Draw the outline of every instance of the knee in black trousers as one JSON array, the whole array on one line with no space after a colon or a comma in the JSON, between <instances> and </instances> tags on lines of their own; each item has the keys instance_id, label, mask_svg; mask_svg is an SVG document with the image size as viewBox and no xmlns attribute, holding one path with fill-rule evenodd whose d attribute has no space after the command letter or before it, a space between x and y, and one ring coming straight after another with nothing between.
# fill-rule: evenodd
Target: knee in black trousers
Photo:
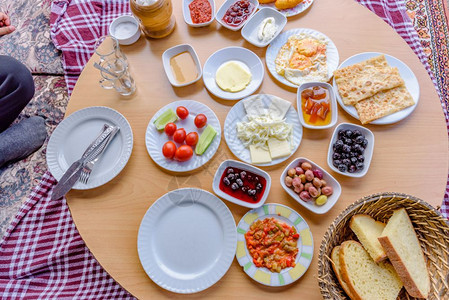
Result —
<instances>
[{"instance_id":1,"label":"knee in black trousers","mask_svg":"<svg viewBox=\"0 0 449 300\"><path fill-rule=\"evenodd\" d=\"M0 55L0 132L6 129L10 125L32 98L34 94L34 82L30 72L24 65L12 57Z\"/></svg>"}]
</instances>

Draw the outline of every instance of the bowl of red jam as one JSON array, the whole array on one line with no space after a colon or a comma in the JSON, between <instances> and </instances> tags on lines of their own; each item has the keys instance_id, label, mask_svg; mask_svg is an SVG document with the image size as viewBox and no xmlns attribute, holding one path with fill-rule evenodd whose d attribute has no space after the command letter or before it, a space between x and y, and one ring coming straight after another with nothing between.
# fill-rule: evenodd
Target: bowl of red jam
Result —
<instances>
[{"instance_id":1,"label":"bowl of red jam","mask_svg":"<svg viewBox=\"0 0 449 300\"><path fill-rule=\"evenodd\" d=\"M218 11L216 15L216 20L223 26L231 30L236 31L242 28L245 23L250 19L257 10L259 4L258 0L226 0L223 4Z\"/></svg>"},{"instance_id":2,"label":"bowl of red jam","mask_svg":"<svg viewBox=\"0 0 449 300\"><path fill-rule=\"evenodd\" d=\"M258 208L264 204L268 196L271 186L271 177L267 172L248 164L233 160L225 160L218 168L214 176L213 187L214 192L219 196L224 199L239 205L251 208Z\"/></svg>"},{"instance_id":3,"label":"bowl of red jam","mask_svg":"<svg viewBox=\"0 0 449 300\"><path fill-rule=\"evenodd\" d=\"M185 23L193 27L201 27L206 26L212 23L215 17L215 0L183 0L183 15Z\"/></svg>"},{"instance_id":4,"label":"bowl of red jam","mask_svg":"<svg viewBox=\"0 0 449 300\"><path fill-rule=\"evenodd\" d=\"M334 90L330 84L319 82L310 82L300 85L297 92L297 105L299 118L301 123L305 128L314 129L326 129L332 127L336 124L338 117L338 110Z\"/></svg>"}]
</instances>

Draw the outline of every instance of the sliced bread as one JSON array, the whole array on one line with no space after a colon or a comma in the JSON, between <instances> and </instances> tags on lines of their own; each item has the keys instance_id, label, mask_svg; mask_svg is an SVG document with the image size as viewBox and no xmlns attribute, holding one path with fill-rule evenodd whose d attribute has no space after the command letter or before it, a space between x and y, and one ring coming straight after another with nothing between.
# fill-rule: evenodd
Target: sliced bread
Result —
<instances>
[{"instance_id":1,"label":"sliced bread","mask_svg":"<svg viewBox=\"0 0 449 300\"><path fill-rule=\"evenodd\" d=\"M405 209L403 208L395 211L389 220L381 236L378 238L398 274L402 280L407 291L410 296L420 298L427 298L430 291L430 280L423 252L410 219Z\"/></svg>"},{"instance_id":2,"label":"sliced bread","mask_svg":"<svg viewBox=\"0 0 449 300\"><path fill-rule=\"evenodd\" d=\"M353 299L368 300L395 300L397 297L402 287L402 283L391 264L386 262L375 263L371 257L361 244L355 241L350 240L342 243L340 250L340 260L341 272L343 279L348 286Z\"/></svg>"},{"instance_id":3,"label":"sliced bread","mask_svg":"<svg viewBox=\"0 0 449 300\"><path fill-rule=\"evenodd\" d=\"M355 299L352 295L350 290L348 286L344 280L343 279L341 274L340 257L340 246L335 246L337 247L334 247L331 253L332 266L334 271L341 286L346 293L351 299Z\"/></svg>"},{"instance_id":4,"label":"sliced bread","mask_svg":"<svg viewBox=\"0 0 449 300\"><path fill-rule=\"evenodd\" d=\"M364 247L368 252L375 262L379 262L385 260L387 256L385 252L378 239L385 227L384 223L374 220L370 215L359 214L352 217L349 225L351 229L355 234Z\"/></svg>"}]
</instances>

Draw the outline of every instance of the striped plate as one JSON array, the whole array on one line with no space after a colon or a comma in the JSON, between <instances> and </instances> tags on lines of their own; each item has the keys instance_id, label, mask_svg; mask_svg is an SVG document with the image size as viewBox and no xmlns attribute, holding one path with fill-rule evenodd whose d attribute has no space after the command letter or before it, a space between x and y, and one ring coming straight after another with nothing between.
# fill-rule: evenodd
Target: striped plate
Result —
<instances>
[{"instance_id":1,"label":"striped plate","mask_svg":"<svg viewBox=\"0 0 449 300\"><path fill-rule=\"evenodd\" d=\"M271 203L250 211L243 216L238 225L237 230L237 244L236 257L246 274L259 283L269 286L284 286L292 283L300 278L307 270L312 260L313 254L313 241L312 234L308 225L304 219L294 210L284 205ZM258 268L252 263L252 258L247 249L244 235L248 231L251 224L258 219L264 219L269 217L273 217L291 226L295 227L300 236L298 240L298 245L299 251L296 260L296 266L283 269L280 273L275 273L270 271L266 268Z\"/></svg>"}]
</instances>

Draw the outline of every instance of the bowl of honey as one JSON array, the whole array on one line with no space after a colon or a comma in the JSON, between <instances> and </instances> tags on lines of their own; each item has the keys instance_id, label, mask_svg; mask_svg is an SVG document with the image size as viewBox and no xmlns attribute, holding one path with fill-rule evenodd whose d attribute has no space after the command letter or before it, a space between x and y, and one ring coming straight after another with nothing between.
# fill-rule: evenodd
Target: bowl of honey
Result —
<instances>
[{"instance_id":1,"label":"bowl of honey","mask_svg":"<svg viewBox=\"0 0 449 300\"><path fill-rule=\"evenodd\" d=\"M314 129L325 129L333 127L337 123L338 115L338 111L335 94L334 90L330 84L321 82L310 82L302 84L298 89L297 94L297 106L300 122L305 128Z\"/></svg>"},{"instance_id":2,"label":"bowl of honey","mask_svg":"<svg viewBox=\"0 0 449 300\"><path fill-rule=\"evenodd\" d=\"M199 80L202 76L202 70L200 62L197 54L192 46L188 44L181 44L168 49L163 53L162 57L164 69L167 76L171 84L176 87L181 87L189 85Z\"/></svg>"}]
</instances>

